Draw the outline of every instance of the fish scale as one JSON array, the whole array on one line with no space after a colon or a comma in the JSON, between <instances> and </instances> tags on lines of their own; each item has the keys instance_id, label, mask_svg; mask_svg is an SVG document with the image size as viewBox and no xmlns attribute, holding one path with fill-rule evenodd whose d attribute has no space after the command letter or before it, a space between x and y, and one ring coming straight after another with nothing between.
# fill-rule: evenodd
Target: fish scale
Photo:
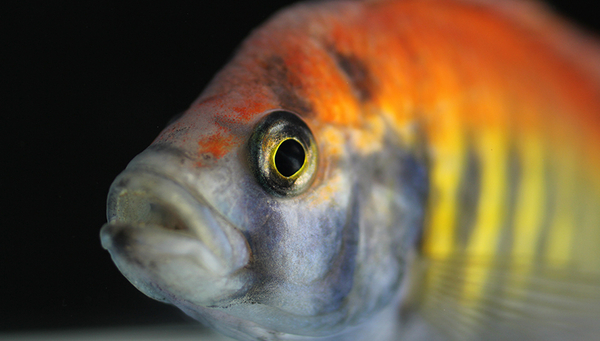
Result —
<instances>
[{"instance_id":1,"label":"fish scale","mask_svg":"<svg viewBox=\"0 0 600 341\"><path fill-rule=\"evenodd\" d=\"M147 296L176 305L193 317L239 340L592 340L600 329L600 176L600 45L535 2L466 0L383 0L379 1L342 1L299 4L280 12L249 36L232 60L183 115L168 125L145 152L136 157L114 183L109 194L108 224L101 231L102 242L123 274Z\"/></svg>"}]
</instances>

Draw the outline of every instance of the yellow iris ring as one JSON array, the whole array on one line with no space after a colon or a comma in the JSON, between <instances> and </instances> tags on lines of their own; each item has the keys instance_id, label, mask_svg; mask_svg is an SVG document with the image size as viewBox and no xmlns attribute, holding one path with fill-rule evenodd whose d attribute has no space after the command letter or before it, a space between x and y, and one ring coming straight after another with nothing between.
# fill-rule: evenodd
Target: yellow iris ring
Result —
<instances>
[{"instance_id":1,"label":"yellow iris ring","mask_svg":"<svg viewBox=\"0 0 600 341\"><path fill-rule=\"evenodd\" d=\"M295 180L302 174L306 167L308 160L308 152L302 142L296 138L292 137L287 137L280 140L276 147L273 150L271 154L269 166L274 171L280 176L288 180ZM288 177L283 175L278 169L276 165L275 158L279 149L282 144L288 140L292 140L297 142L301 146L304 153L304 158L302 166L295 173Z\"/></svg>"}]
</instances>

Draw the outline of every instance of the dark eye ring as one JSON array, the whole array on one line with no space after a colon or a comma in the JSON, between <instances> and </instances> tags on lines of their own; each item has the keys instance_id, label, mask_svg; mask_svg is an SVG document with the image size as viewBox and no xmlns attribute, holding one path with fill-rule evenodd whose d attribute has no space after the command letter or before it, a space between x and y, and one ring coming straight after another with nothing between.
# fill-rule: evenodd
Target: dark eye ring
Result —
<instances>
[{"instance_id":1,"label":"dark eye ring","mask_svg":"<svg viewBox=\"0 0 600 341\"><path fill-rule=\"evenodd\" d=\"M304 191L313 181L317 166L317 149L312 133L304 121L294 114L284 111L276 111L267 115L256 127L249 142L249 153L251 166L260 184L269 192L281 196L289 196L296 195Z\"/></svg>"}]
</instances>

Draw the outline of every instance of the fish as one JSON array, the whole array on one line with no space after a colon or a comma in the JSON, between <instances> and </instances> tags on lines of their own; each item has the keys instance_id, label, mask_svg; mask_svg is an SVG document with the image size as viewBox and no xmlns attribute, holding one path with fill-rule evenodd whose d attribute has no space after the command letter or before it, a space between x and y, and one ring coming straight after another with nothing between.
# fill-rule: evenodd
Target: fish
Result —
<instances>
[{"instance_id":1,"label":"fish","mask_svg":"<svg viewBox=\"0 0 600 341\"><path fill-rule=\"evenodd\" d=\"M381 0L377 1L327 1L300 3L282 10L249 35L234 56L183 115L168 125L145 151L134 158L112 184L107 199L107 223L100 231L101 243L124 276L148 297L174 305L190 316L228 336L243 340L592 340L600 335L600 52L598 41L534 1L434 0Z\"/></svg>"}]
</instances>

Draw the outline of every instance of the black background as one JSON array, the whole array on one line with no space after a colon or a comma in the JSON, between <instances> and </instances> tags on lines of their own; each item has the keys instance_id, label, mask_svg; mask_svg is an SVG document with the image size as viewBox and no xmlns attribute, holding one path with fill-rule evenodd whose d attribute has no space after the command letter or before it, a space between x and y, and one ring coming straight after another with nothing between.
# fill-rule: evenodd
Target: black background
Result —
<instances>
[{"instance_id":1,"label":"black background","mask_svg":"<svg viewBox=\"0 0 600 341\"><path fill-rule=\"evenodd\" d=\"M185 110L212 77L227 61L243 38L277 9L291 2L243 1L217 1L181 3L82 1L15 2L0 9L3 35L1 41L2 117L2 165L0 223L0 331L97 327L111 325L138 325L187 321L178 310L147 298L133 287L118 271L100 245L98 231L105 221L105 200L110 183L132 158L149 144L172 116ZM575 1L551 1L556 10L592 31L598 32L597 9Z\"/></svg>"}]
</instances>

